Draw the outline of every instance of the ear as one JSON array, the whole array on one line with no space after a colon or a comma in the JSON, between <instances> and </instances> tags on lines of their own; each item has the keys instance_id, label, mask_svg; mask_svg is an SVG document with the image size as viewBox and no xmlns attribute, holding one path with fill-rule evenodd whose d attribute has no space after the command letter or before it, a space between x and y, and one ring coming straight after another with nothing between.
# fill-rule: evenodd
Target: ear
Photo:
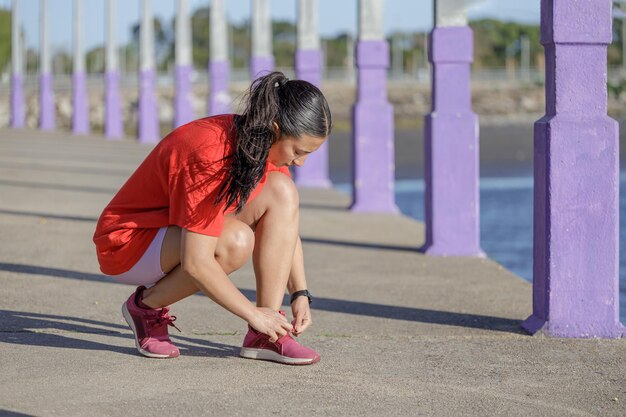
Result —
<instances>
[{"instance_id":1,"label":"ear","mask_svg":"<svg viewBox=\"0 0 626 417\"><path fill-rule=\"evenodd\" d=\"M272 122L273 129L275 136L275 141L278 141L281 137L281 131L279 125L278 126L277 122Z\"/></svg>"}]
</instances>

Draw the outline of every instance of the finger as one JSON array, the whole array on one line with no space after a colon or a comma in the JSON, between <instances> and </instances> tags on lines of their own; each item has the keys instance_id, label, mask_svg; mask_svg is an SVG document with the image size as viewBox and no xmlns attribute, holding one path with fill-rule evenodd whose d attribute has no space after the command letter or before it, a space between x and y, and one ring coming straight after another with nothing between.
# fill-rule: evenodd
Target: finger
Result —
<instances>
[{"instance_id":1,"label":"finger","mask_svg":"<svg viewBox=\"0 0 626 417\"><path fill-rule=\"evenodd\" d=\"M285 330L287 332L293 330L293 324L288 322L284 323L281 323L281 328Z\"/></svg>"},{"instance_id":2,"label":"finger","mask_svg":"<svg viewBox=\"0 0 626 417\"><path fill-rule=\"evenodd\" d=\"M269 341L272 342L272 343L277 341L279 337L278 337L276 333L272 331L270 331L269 333L268 331Z\"/></svg>"},{"instance_id":3,"label":"finger","mask_svg":"<svg viewBox=\"0 0 626 417\"><path fill-rule=\"evenodd\" d=\"M277 312L276 314L276 318L277 318L282 322L287 322L288 324L288 321L286 317Z\"/></svg>"},{"instance_id":4,"label":"finger","mask_svg":"<svg viewBox=\"0 0 626 417\"><path fill-rule=\"evenodd\" d=\"M299 327L299 332L303 332L305 330L311 325L312 321L308 318L303 318L303 319Z\"/></svg>"},{"instance_id":5,"label":"finger","mask_svg":"<svg viewBox=\"0 0 626 417\"><path fill-rule=\"evenodd\" d=\"M300 334L304 332L311 324L312 323L310 319L306 318L304 318L298 328L298 333Z\"/></svg>"},{"instance_id":6,"label":"finger","mask_svg":"<svg viewBox=\"0 0 626 417\"><path fill-rule=\"evenodd\" d=\"M279 338L285 336L288 332L289 331L283 328L284 327L279 327L276 333L279 337Z\"/></svg>"},{"instance_id":7,"label":"finger","mask_svg":"<svg viewBox=\"0 0 626 417\"><path fill-rule=\"evenodd\" d=\"M293 326L294 324L294 331L295 333L299 333L302 325L302 321L303 319L302 315L297 315L294 319Z\"/></svg>"}]
</instances>

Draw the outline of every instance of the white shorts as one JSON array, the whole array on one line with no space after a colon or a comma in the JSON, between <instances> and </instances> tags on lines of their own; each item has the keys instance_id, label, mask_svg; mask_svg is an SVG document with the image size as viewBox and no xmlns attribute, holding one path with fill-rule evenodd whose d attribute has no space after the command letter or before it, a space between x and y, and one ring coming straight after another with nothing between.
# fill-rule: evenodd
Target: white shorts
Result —
<instances>
[{"instance_id":1,"label":"white shorts","mask_svg":"<svg viewBox=\"0 0 626 417\"><path fill-rule=\"evenodd\" d=\"M145 252L140 259L130 270L118 275L113 275L110 277L118 282L127 284L136 285L152 286L167 274L162 271L160 263L161 250L167 227L161 227L158 231L155 237Z\"/></svg>"}]
</instances>

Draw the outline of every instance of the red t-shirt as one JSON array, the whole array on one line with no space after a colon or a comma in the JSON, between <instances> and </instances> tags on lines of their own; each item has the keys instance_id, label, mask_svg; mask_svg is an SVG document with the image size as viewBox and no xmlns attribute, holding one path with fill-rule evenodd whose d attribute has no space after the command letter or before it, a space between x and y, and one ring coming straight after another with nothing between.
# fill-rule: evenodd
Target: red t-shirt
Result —
<instances>
[{"instance_id":1,"label":"red t-shirt","mask_svg":"<svg viewBox=\"0 0 626 417\"><path fill-rule=\"evenodd\" d=\"M215 198L228 172L230 159L224 157L232 154L234 142L233 115L221 115L197 120L176 129L157 145L117 193L100 216L93 239L102 273L115 275L128 271L141 257L161 227L173 225L198 233L218 237L222 231L225 215L235 209L230 207L225 211L225 203L215 205ZM288 167L279 168L268 162L264 176L249 197L249 202L260 193L270 171L279 171L289 175Z\"/></svg>"}]
</instances>

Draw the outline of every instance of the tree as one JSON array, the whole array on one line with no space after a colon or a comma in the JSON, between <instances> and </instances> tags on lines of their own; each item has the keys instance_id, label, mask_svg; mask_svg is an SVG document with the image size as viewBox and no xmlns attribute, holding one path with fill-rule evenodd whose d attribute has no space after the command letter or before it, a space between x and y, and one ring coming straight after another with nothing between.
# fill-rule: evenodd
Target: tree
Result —
<instances>
[{"instance_id":1,"label":"tree","mask_svg":"<svg viewBox=\"0 0 626 417\"><path fill-rule=\"evenodd\" d=\"M173 25L166 28L158 17L153 17L154 37L154 43L155 61L156 69L161 71L169 69L170 65L173 60L173 43L174 38ZM137 47L140 43L140 24L136 23L131 29L132 41Z\"/></svg>"},{"instance_id":2,"label":"tree","mask_svg":"<svg viewBox=\"0 0 626 417\"><path fill-rule=\"evenodd\" d=\"M346 55L353 52L347 50L348 46L348 38L351 36L347 33L342 33L332 38L324 38L326 45L326 67L344 67L346 64Z\"/></svg>"},{"instance_id":3,"label":"tree","mask_svg":"<svg viewBox=\"0 0 626 417\"><path fill-rule=\"evenodd\" d=\"M613 19L613 42L609 45L608 50L608 66L618 66L623 65L622 50L623 37L622 28L622 19Z\"/></svg>"},{"instance_id":4,"label":"tree","mask_svg":"<svg viewBox=\"0 0 626 417\"><path fill-rule=\"evenodd\" d=\"M12 35L12 16L10 10L0 9L0 73L10 70L8 67L11 61Z\"/></svg>"},{"instance_id":5,"label":"tree","mask_svg":"<svg viewBox=\"0 0 626 417\"><path fill-rule=\"evenodd\" d=\"M104 72L105 68L105 48L101 46L100 47L96 47L90 50L86 54L86 69L87 73L97 73Z\"/></svg>"},{"instance_id":6,"label":"tree","mask_svg":"<svg viewBox=\"0 0 626 417\"><path fill-rule=\"evenodd\" d=\"M296 48L296 35L297 29L295 25L288 21L272 21L272 32L273 48L275 59L276 67L293 67L295 64L294 56Z\"/></svg>"},{"instance_id":7,"label":"tree","mask_svg":"<svg viewBox=\"0 0 626 417\"><path fill-rule=\"evenodd\" d=\"M63 49L58 50L53 52L51 56L51 71L55 74L68 74L72 72L73 63L71 54L67 51ZM33 50L33 60L37 60L37 56Z\"/></svg>"},{"instance_id":8,"label":"tree","mask_svg":"<svg viewBox=\"0 0 626 417\"><path fill-rule=\"evenodd\" d=\"M210 55L210 7L201 7L194 12L191 19L192 39L193 50L192 55L193 64L197 68L207 68Z\"/></svg>"},{"instance_id":9,"label":"tree","mask_svg":"<svg viewBox=\"0 0 626 417\"><path fill-rule=\"evenodd\" d=\"M527 36L530 42L530 49L531 65L533 64L536 54L543 52L543 48L539 41L540 35L540 29L538 25L529 25L512 22L505 22L493 19L482 19L470 22L470 27L474 30L475 61L477 66L486 67L504 67L507 57L514 57L519 56L520 50L520 40L523 36Z\"/></svg>"}]
</instances>

